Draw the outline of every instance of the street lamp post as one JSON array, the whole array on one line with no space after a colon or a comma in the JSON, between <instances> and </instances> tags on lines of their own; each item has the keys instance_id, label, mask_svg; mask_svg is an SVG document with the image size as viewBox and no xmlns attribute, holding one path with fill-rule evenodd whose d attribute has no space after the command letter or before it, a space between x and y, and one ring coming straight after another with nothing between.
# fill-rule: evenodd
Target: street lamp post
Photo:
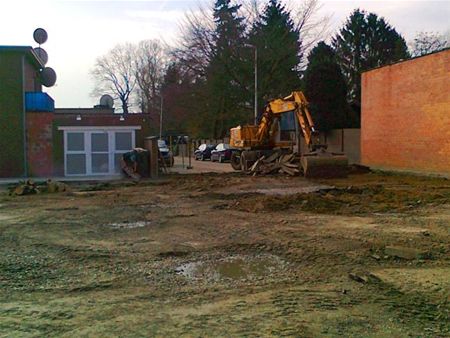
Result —
<instances>
[{"instance_id":1,"label":"street lamp post","mask_svg":"<svg viewBox=\"0 0 450 338\"><path fill-rule=\"evenodd\" d=\"M254 50L254 123L256 126L257 122L257 118L258 112L257 101L258 97L257 92L258 75L257 62L257 47L254 45L248 44L246 44L243 46L253 48Z\"/></svg>"},{"instance_id":2,"label":"street lamp post","mask_svg":"<svg viewBox=\"0 0 450 338\"><path fill-rule=\"evenodd\" d=\"M254 46L254 123L256 126L257 122L257 113L258 115L257 106L257 64L257 48L258 47Z\"/></svg>"},{"instance_id":3,"label":"street lamp post","mask_svg":"<svg viewBox=\"0 0 450 338\"><path fill-rule=\"evenodd\" d=\"M162 137L162 127L163 111L163 96L161 92L161 97L160 114L160 127L159 138L161 141Z\"/></svg>"}]
</instances>

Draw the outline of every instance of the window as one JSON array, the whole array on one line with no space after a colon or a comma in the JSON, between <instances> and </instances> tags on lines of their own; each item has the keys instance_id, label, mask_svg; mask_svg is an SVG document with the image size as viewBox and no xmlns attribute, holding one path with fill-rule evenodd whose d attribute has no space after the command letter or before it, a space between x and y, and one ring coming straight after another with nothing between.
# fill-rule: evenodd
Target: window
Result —
<instances>
[{"instance_id":1,"label":"window","mask_svg":"<svg viewBox=\"0 0 450 338\"><path fill-rule=\"evenodd\" d=\"M135 147L135 130L141 127L130 127L129 130L122 127L106 127L102 128L84 127L86 129L75 127L60 127L64 132L65 170L65 174L69 176L74 175L109 175L121 172L121 168L120 161L124 152L129 151Z\"/></svg>"},{"instance_id":2,"label":"window","mask_svg":"<svg viewBox=\"0 0 450 338\"><path fill-rule=\"evenodd\" d=\"M127 131L129 132L115 132L114 151L114 173L121 173L121 165L120 161L122 157L123 153L127 152L133 148L134 139L133 136L134 132Z\"/></svg>"},{"instance_id":3,"label":"window","mask_svg":"<svg viewBox=\"0 0 450 338\"><path fill-rule=\"evenodd\" d=\"M66 173L69 175L86 175L86 160L85 141L85 137L84 133L80 132L71 132L66 134Z\"/></svg>"},{"instance_id":4,"label":"window","mask_svg":"<svg viewBox=\"0 0 450 338\"><path fill-rule=\"evenodd\" d=\"M78 132L74 132L72 133L68 133L67 140L67 149L70 151L84 151L84 133Z\"/></svg>"},{"instance_id":5,"label":"window","mask_svg":"<svg viewBox=\"0 0 450 338\"><path fill-rule=\"evenodd\" d=\"M86 155L84 154L67 154L66 160L67 170L67 174L70 175L85 175L86 173Z\"/></svg>"},{"instance_id":6,"label":"window","mask_svg":"<svg viewBox=\"0 0 450 338\"><path fill-rule=\"evenodd\" d=\"M295 121L296 123L294 111L291 111L281 115L281 122L280 120L281 130L284 131L295 131Z\"/></svg>"},{"instance_id":7,"label":"window","mask_svg":"<svg viewBox=\"0 0 450 338\"><path fill-rule=\"evenodd\" d=\"M130 132L116 132L115 135L115 150L118 151L127 151L131 149L132 147L132 133Z\"/></svg>"},{"instance_id":8,"label":"window","mask_svg":"<svg viewBox=\"0 0 450 338\"><path fill-rule=\"evenodd\" d=\"M281 115L280 122L280 141L291 141L295 140L296 120L295 111L291 111L289 112Z\"/></svg>"}]
</instances>

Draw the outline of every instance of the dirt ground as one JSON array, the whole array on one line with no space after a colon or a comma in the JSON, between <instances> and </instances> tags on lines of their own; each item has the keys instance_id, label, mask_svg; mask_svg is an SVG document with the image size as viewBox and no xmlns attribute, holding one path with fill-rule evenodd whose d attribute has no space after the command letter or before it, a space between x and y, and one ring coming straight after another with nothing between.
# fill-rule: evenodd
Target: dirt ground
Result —
<instances>
[{"instance_id":1,"label":"dirt ground","mask_svg":"<svg viewBox=\"0 0 450 338\"><path fill-rule=\"evenodd\" d=\"M171 175L157 181L102 183L95 185L72 185L72 192L12 197L5 192L0 195L0 336L122 337L127 336L194 337L281 336L304 337L448 337L450 333L450 181L445 179L374 173L352 175L346 179L308 181L300 177L254 177L233 173L214 174ZM401 258L403 250L409 255L408 259Z\"/></svg>"}]
</instances>

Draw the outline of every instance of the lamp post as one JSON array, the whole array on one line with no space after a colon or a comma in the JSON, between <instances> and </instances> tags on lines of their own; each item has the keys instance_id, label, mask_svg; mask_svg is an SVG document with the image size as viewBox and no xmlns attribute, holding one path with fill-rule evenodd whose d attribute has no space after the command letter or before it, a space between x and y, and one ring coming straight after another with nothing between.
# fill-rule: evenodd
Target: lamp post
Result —
<instances>
[{"instance_id":1,"label":"lamp post","mask_svg":"<svg viewBox=\"0 0 450 338\"><path fill-rule=\"evenodd\" d=\"M257 66L257 47L254 45L248 44L246 44L243 46L253 48L254 50L254 123L256 126L257 122L257 117L258 113L257 100L258 99L257 92L258 71Z\"/></svg>"},{"instance_id":2,"label":"lamp post","mask_svg":"<svg viewBox=\"0 0 450 338\"><path fill-rule=\"evenodd\" d=\"M160 127L159 138L161 141L162 137L162 127L163 111L163 96L161 91L161 97L160 114Z\"/></svg>"}]
</instances>

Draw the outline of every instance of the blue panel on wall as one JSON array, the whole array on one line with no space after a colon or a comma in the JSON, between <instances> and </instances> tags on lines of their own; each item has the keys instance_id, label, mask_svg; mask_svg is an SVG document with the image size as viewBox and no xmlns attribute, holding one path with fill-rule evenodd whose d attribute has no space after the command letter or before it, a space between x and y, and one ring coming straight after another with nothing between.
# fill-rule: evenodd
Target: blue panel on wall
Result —
<instances>
[{"instance_id":1,"label":"blue panel on wall","mask_svg":"<svg viewBox=\"0 0 450 338\"><path fill-rule=\"evenodd\" d=\"M39 92L25 92L25 105L26 111L49 112L54 112L54 101L47 93Z\"/></svg>"}]
</instances>

